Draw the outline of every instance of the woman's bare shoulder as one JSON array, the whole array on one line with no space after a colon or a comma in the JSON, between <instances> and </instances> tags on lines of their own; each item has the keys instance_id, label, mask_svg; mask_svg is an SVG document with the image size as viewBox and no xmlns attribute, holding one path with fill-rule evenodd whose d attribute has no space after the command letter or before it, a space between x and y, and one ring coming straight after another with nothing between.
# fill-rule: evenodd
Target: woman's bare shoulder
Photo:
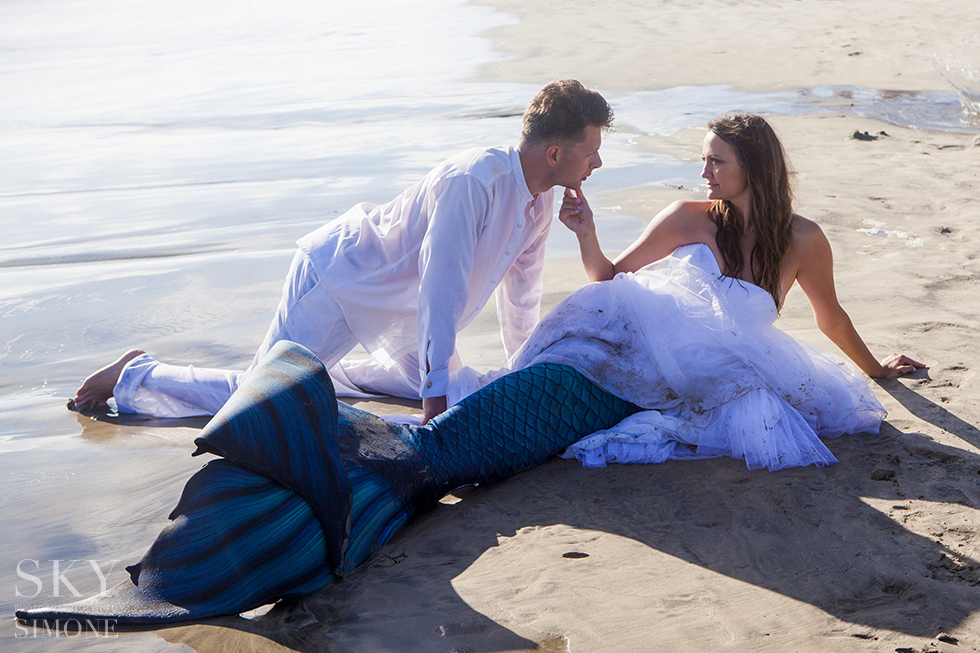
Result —
<instances>
[{"instance_id":1,"label":"woman's bare shoulder","mask_svg":"<svg viewBox=\"0 0 980 653\"><path fill-rule=\"evenodd\" d=\"M827 242L826 236L818 223L797 214L792 215L791 230L791 247L795 249L804 248L820 243Z\"/></svg>"},{"instance_id":2,"label":"woman's bare shoulder","mask_svg":"<svg viewBox=\"0 0 980 653\"><path fill-rule=\"evenodd\" d=\"M791 225L791 243L785 259L787 269L792 270L794 278L816 269L822 269L832 265L833 255L829 240L817 222L794 214Z\"/></svg>"},{"instance_id":3,"label":"woman's bare shoulder","mask_svg":"<svg viewBox=\"0 0 980 653\"><path fill-rule=\"evenodd\" d=\"M677 200L670 205L667 210L673 213L680 213L689 216L702 215L707 216L712 202L700 200Z\"/></svg>"},{"instance_id":4,"label":"woman's bare shoulder","mask_svg":"<svg viewBox=\"0 0 980 653\"><path fill-rule=\"evenodd\" d=\"M684 234L701 233L709 226L713 227L714 224L709 215L710 201L684 200L679 200L674 202L661 212L658 216L657 222L666 227Z\"/></svg>"},{"instance_id":5,"label":"woman's bare shoulder","mask_svg":"<svg viewBox=\"0 0 980 653\"><path fill-rule=\"evenodd\" d=\"M814 221L797 214L793 214L791 221L791 229L794 236L799 235L802 237L811 237L815 235L823 233L819 225Z\"/></svg>"},{"instance_id":6,"label":"woman's bare shoulder","mask_svg":"<svg viewBox=\"0 0 980 653\"><path fill-rule=\"evenodd\" d=\"M695 242L708 242L713 239L714 225L707 213L710 202L680 200L674 202L659 213L647 226L642 234L614 260L614 272L633 272L640 268L668 255L678 247Z\"/></svg>"}]
</instances>

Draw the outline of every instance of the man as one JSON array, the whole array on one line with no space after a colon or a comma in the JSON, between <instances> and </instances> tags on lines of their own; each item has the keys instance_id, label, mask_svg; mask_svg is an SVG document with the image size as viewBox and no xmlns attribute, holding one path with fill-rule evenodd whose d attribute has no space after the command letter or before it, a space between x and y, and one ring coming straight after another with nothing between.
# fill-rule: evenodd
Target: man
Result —
<instances>
[{"instance_id":1,"label":"man","mask_svg":"<svg viewBox=\"0 0 980 653\"><path fill-rule=\"evenodd\" d=\"M423 400L423 422L444 411L449 373L460 366L455 350L456 333L474 319L495 290L504 348L509 357L524 342L539 318L544 245L553 215L553 186L575 189L602 163L598 153L602 131L611 126L612 112L604 98L571 79L548 84L531 99L524 113L521 139L515 147L469 150L449 159L389 203L378 206L363 203L299 240L276 316L253 361L253 368L278 340L292 340L312 350L328 368L340 394L377 393ZM84 411L115 397L120 411L173 417L216 413L241 382L244 372L163 365L136 348L86 379L75 395L75 407ZM341 361L359 343L372 357L364 362Z\"/></svg>"}]
</instances>

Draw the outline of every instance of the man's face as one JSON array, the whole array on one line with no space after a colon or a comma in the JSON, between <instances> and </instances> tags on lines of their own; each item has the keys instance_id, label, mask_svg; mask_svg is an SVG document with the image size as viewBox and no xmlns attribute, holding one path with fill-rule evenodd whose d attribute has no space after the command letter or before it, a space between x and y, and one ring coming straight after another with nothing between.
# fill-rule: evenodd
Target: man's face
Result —
<instances>
[{"instance_id":1,"label":"man's face","mask_svg":"<svg viewBox=\"0 0 980 653\"><path fill-rule=\"evenodd\" d=\"M593 171L603 164L598 152L601 144L601 128L594 126L587 126L585 139L571 146L561 146L555 171L557 180L556 184L577 190Z\"/></svg>"}]
</instances>

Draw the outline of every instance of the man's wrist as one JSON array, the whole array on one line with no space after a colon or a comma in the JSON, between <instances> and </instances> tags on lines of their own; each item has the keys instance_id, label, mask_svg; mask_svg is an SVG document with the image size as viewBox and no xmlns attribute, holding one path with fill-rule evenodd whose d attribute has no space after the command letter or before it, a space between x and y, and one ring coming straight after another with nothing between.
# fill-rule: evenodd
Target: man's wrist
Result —
<instances>
[{"instance_id":1,"label":"man's wrist","mask_svg":"<svg viewBox=\"0 0 980 653\"><path fill-rule=\"evenodd\" d=\"M443 369L430 372L423 377L419 395L423 398L445 396L447 393L449 374L448 369Z\"/></svg>"}]
</instances>

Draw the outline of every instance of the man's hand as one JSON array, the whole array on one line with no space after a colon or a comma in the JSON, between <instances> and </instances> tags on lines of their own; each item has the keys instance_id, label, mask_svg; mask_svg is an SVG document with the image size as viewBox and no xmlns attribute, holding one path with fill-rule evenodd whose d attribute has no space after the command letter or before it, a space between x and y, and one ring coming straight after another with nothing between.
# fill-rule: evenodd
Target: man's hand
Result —
<instances>
[{"instance_id":1,"label":"man's hand","mask_svg":"<svg viewBox=\"0 0 980 653\"><path fill-rule=\"evenodd\" d=\"M447 410L447 400L446 396L440 396L436 397L422 398L423 412L423 416L422 425L426 424L433 418Z\"/></svg>"}]
</instances>

